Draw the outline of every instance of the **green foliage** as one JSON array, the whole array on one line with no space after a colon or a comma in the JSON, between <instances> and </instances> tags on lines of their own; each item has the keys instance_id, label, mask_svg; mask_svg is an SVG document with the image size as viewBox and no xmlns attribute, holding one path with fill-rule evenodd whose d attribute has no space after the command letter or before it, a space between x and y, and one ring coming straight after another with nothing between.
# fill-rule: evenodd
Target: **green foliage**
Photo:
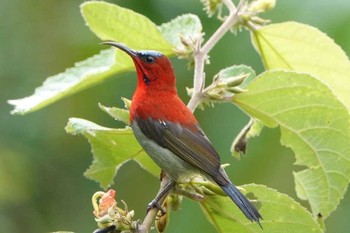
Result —
<instances>
[{"instance_id":1,"label":"green foliage","mask_svg":"<svg viewBox=\"0 0 350 233\"><path fill-rule=\"evenodd\" d=\"M128 110L114 107L108 107L104 106L101 104L99 104L100 109L104 111L116 120L119 121L120 121L127 125L130 125L129 112Z\"/></svg>"},{"instance_id":2,"label":"green foliage","mask_svg":"<svg viewBox=\"0 0 350 233\"><path fill-rule=\"evenodd\" d=\"M215 196L206 199L202 202L200 204L204 212L215 227L219 233L233 232L248 233L262 233L260 232L278 233L282 232L287 233L312 233L310 232L317 233L323 232L319 225L308 211L298 203L286 195L280 193L276 190L260 185L251 184L242 186L249 197L252 194L258 203L255 203L262 206L259 210L264 217L265 221L263 221L263 230L255 223L247 222L244 216L239 214L235 215L231 214L237 212L237 207L233 205L231 200L227 197Z\"/></svg>"},{"instance_id":3,"label":"green foliage","mask_svg":"<svg viewBox=\"0 0 350 233\"><path fill-rule=\"evenodd\" d=\"M172 44L172 46L176 48L177 49L181 49L184 45L181 40L181 38L190 38L194 40L199 37L202 33L202 26L198 16L191 14L185 14L180 16L179 16L167 23L163 24L162 25L158 27L161 32L163 37Z\"/></svg>"},{"instance_id":4,"label":"green foliage","mask_svg":"<svg viewBox=\"0 0 350 233\"><path fill-rule=\"evenodd\" d=\"M280 126L281 132L281 143L294 151L296 156L296 164L307 168L294 173L297 193L300 198L309 201L314 215L321 214L325 219L335 209L346 190L350 179L350 142L350 119L347 110L339 101L329 88L311 75L282 71L268 71L261 75L248 85L247 92L235 96L234 102L251 115L259 119L268 127Z\"/></svg>"},{"instance_id":5,"label":"green foliage","mask_svg":"<svg viewBox=\"0 0 350 233\"><path fill-rule=\"evenodd\" d=\"M263 226L268 232L322 232L316 216L322 215L324 220L335 210L347 189L350 177L350 127L349 123L350 95L345 81L350 74L350 63L344 52L326 35L309 26L291 22L279 24L272 24L252 31L252 41L260 54L268 71L255 78L254 70L246 66L234 66L221 70L204 92L209 102L228 101L233 102L251 116L255 124L245 132L248 138L259 134L263 125L269 127L281 127L281 143L293 150L296 156L295 164L303 168L293 173L298 197L310 203L312 214L289 197L276 191L261 185L248 185L244 188L257 199L264 219ZM189 14L180 16L169 22L158 27L144 16L122 7L100 1L91 1L81 4L81 12L89 28L102 40L114 40L126 44L135 49L151 49L158 50L169 56L177 54L182 57L193 59L195 48L202 40L202 26L197 16ZM84 136L90 143L94 159L92 164L84 174L89 178L95 180L104 188L110 186L120 167L130 160L135 160L147 171L155 176L159 175L159 169L145 153L137 142L129 126L121 129L107 128L83 119L70 118L65 130L71 134ZM134 69L130 59L122 53L113 49L108 49L93 57L82 62L60 74L50 77L37 89L33 95L22 99L9 101L15 108L12 113L23 114L37 110L113 76ZM207 217L220 233L234 230L238 232L260 232L258 225L249 223L228 198L208 195L200 205ZM101 109L117 120L129 125L128 110L100 105ZM247 79L242 78L242 73L250 75ZM210 7L211 14L218 9ZM125 99L126 108L131 103Z\"/></svg>"},{"instance_id":6,"label":"green foliage","mask_svg":"<svg viewBox=\"0 0 350 233\"><path fill-rule=\"evenodd\" d=\"M260 28L252 33L252 39L255 46L262 58L267 69L285 69L312 74L328 85L341 102L350 110L350 94L348 82L350 71L350 63L348 58L344 51L329 37L315 28L310 26L294 22L284 22L286 23L273 24Z\"/></svg>"},{"instance_id":7,"label":"green foliage","mask_svg":"<svg viewBox=\"0 0 350 233\"><path fill-rule=\"evenodd\" d=\"M123 8L116 5L100 1L89 1L81 4L81 12L88 26L94 34L104 41L108 40L112 40L124 43L128 46L135 49L151 49L161 51L169 55L172 54L172 46L162 35L154 23L144 16L128 9Z\"/></svg>"},{"instance_id":8,"label":"green foliage","mask_svg":"<svg viewBox=\"0 0 350 233\"><path fill-rule=\"evenodd\" d=\"M83 135L89 142L92 148L92 152L94 156L94 160L92 164L84 174L86 176L91 179L98 181L103 188L108 188L113 183L113 179L117 173L119 167L128 161L132 159L139 163L141 166L155 176L159 175L160 170L146 154L136 140L130 127L127 127L123 129L113 129L100 126L92 122L83 119L71 118L65 128L68 133L75 135Z\"/></svg>"},{"instance_id":9,"label":"green foliage","mask_svg":"<svg viewBox=\"0 0 350 233\"><path fill-rule=\"evenodd\" d=\"M197 16L189 14L178 17L170 22L157 27L155 24L145 17L132 11L119 7L115 5L99 1L90 1L82 4L81 10L88 26L96 35L104 40L115 40L126 44L134 48L151 49L159 50L169 56L175 54L174 47L180 47L180 36L189 37L197 37L202 28L199 20ZM99 54L76 64L75 67L68 69L64 72L48 78L41 87L37 88L33 95L20 99L7 101L16 108L10 113L15 114L26 114L40 109L55 102L99 83L103 80L110 78L117 74L128 71L133 70L133 65L129 57L120 51L112 48L103 51ZM128 30L131 28L136 28L139 30ZM173 25L182 25L180 28ZM170 44L167 39L174 44Z\"/></svg>"},{"instance_id":10,"label":"green foliage","mask_svg":"<svg viewBox=\"0 0 350 233\"><path fill-rule=\"evenodd\" d=\"M245 65L235 65L223 69L218 72L214 77L211 85L204 89L203 93L203 97L202 104L212 105L218 101L227 101L231 100L234 94L243 92L243 88L252 80L254 79L256 75L254 70L250 67ZM188 88L187 91L190 96L193 94L193 88Z\"/></svg>"},{"instance_id":11,"label":"green foliage","mask_svg":"<svg viewBox=\"0 0 350 233\"><path fill-rule=\"evenodd\" d=\"M15 114L24 114L38 110L59 100L91 86L101 81L110 75L112 72L117 73L125 70L125 64L121 61L115 62L114 50L112 49L102 50L101 53L76 64L75 67L67 69L66 71L48 78L42 85L36 89L33 95L20 99L7 101L11 104L15 106L15 109L10 113ZM128 69L132 68L130 61Z\"/></svg>"}]
</instances>

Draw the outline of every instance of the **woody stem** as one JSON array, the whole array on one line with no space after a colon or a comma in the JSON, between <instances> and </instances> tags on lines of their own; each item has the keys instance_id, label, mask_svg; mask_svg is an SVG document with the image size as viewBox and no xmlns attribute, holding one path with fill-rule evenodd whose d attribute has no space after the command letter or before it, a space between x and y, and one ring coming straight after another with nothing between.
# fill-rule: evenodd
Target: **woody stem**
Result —
<instances>
[{"instance_id":1,"label":"woody stem","mask_svg":"<svg viewBox=\"0 0 350 233\"><path fill-rule=\"evenodd\" d=\"M238 10L232 2L231 0L223 0L223 2L230 12L228 16L223 23L215 32L202 47L199 44L194 58L195 63L194 74L194 90L191 98L187 106L193 112L203 99L203 90L205 86L205 78L204 67L205 61L207 56L210 51L226 33L229 30L234 26L240 23L240 18L238 12ZM245 0L241 0L239 4L240 6Z\"/></svg>"}]
</instances>

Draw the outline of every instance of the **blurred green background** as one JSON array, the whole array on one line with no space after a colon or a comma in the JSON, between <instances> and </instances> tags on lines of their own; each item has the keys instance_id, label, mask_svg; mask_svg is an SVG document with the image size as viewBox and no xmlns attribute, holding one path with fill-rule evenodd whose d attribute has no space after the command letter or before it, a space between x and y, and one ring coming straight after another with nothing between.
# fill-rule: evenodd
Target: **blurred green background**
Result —
<instances>
[{"instance_id":1,"label":"blurred green background","mask_svg":"<svg viewBox=\"0 0 350 233\"><path fill-rule=\"evenodd\" d=\"M80 15L79 6L83 1L62 0L58 1L0 0L0 177L0 232L23 232L32 233L64 230L78 232L92 232L96 227L92 214L91 195L100 189L99 184L85 178L82 174L91 162L90 147L83 137L74 137L65 133L64 128L69 117L85 118L105 126L114 127L121 126L100 110L97 105L99 102L107 106L122 106L121 96L131 98L136 83L135 72L121 75L34 113L24 116L10 116L11 107L5 101L27 96L49 76L63 71L78 61L83 60L102 49L99 39L89 31ZM230 156L229 148L234 137L248 120L244 113L231 104L222 104L215 107L196 111L196 116L222 157L222 162L231 164L227 171L236 184L259 183L264 184L296 198L292 174L294 157L291 151L279 145L279 129L264 129L261 136L250 141L247 155L239 162ZM275 23L292 20L316 26L332 38L350 55L350 0L335 0L331 2L326 0L289 1L281 0L273 11L264 15ZM214 18L209 18L203 13L200 1L170 0L118 0L110 1L144 14L157 24L169 21L177 15L190 12L200 16L207 39L221 23ZM140 168L137 164L131 162L122 167L113 187L117 192L118 200L123 199L129 204L129 208L135 210L138 218L143 218L147 204L154 196L158 189L158 181ZM246 64L251 66L259 73L264 70L258 55L251 46L248 31L243 31L237 35L227 34L217 45L211 54L211 64L206 67L206 73L209 80L219 69L235 64ZM204 219L197 204L191 201L185 200L181 211L172 214L168 232L195 232L214 232L214 228ZM350 195L348 191L339 207L326 221L327 232L348 232L349 226ZM192 85L192 71L187 70L185 61L172 58L178 78L178 88L183 100L188 101L184 87Z\"/></svg>"}]
</instances>

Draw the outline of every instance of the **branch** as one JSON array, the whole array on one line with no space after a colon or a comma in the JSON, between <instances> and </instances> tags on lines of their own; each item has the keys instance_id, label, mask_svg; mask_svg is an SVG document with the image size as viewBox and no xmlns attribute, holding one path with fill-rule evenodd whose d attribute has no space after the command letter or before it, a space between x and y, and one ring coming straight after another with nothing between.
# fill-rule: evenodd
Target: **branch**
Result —
<instances>
[{"instance_id":1,"label":"branch","mask_svg":"<svg viewBox=\"0 0 350 233\"><path fill-rule=\"evenodd\" d=\"M231 0L223 0L223 2L226 6L230 12L228 16L223 23L209 39L201 48L200 41L198 42L197 49L194 60L195 60L194 81L194 88L192 96L187 106L193 112L201 101L203 97L203 90L205 86L205 79L204 66L207 55L210 51L226 33L229 30L236 24L240 23L240 18L238 13L239 9L235 7ZM239 6L243 4L244 0L240 0Z\"/></svg>"},{"instance_id":2,"label":"branch","mask_svg":"<svg viewBox=\"0 0 350 233\"><path fill-rule=\"evenodd\" d=\"M142 223L143 224L138 225L138 227L135 232L136 233L148 233L157 216L157 214L159 210L157 208L153 208L149 210ZM168 184L171 183L171 179L168 175L164 175L162 178L159 191L158 192L157 196L161 193ZM165 195L159 200L159 204L163 203L167 195Z\"/></svg>"}]
</instances>

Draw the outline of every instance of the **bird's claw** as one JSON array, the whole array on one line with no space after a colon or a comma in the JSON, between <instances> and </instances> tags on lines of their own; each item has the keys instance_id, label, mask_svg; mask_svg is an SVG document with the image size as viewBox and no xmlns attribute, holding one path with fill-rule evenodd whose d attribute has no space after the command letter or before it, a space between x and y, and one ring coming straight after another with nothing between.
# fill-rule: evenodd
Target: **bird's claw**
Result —
<instances>
[{"instance_id":1,"label":"bird's claw","mask_svg":"<svg viewBox=\"0 0 350 233\"><path fill-rule=\"evenodd\" d=\"M161 217L165 215L166 213L165 209L160 205L158 201L154 200L153 201L149 203L147 209L147 214L151 209L155 208L160 211L160 216L157 217Z\"/></svg>"}]
</instances>

